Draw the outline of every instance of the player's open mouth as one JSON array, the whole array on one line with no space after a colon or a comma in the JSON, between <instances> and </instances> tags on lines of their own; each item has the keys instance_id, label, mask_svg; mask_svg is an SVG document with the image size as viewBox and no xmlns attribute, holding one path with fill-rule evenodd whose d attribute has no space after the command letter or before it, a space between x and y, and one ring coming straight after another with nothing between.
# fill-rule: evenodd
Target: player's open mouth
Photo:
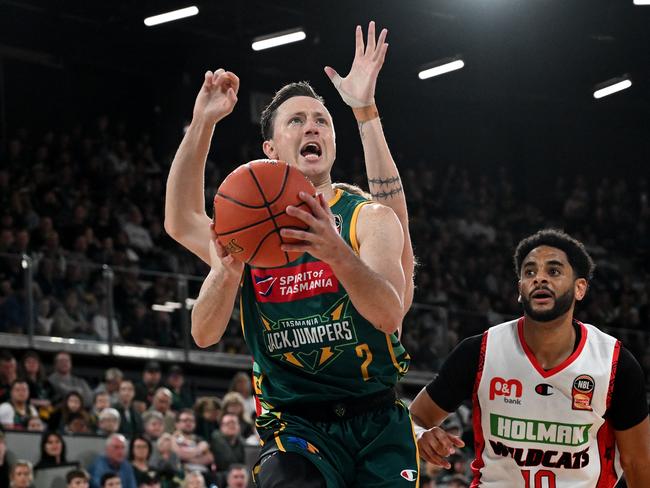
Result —
<instances>
[{"instance_id":1,"label":"player's open mouth","mask_svg":"<svg viewBox=\"0 0 650 488\"><path fill-rule=\"evenodd\" d=\"M549 301L553 298L553 294L550 291L542 289L536 291L531 294L531 298L535 301L541 303L545 303Z\"/></svg>"},{"instance_id":2,"label":"player's open mouth","mask_svg":"<svg viewBox=\"0 0 650 488\"><path fill-rule=\"evenodd\" d=\"M301 147L300 153L303 157L309 161L314 161L318 159L322 154L322 150L319 144L315 142L309 142Z\"/></svg>"}]
</instances>

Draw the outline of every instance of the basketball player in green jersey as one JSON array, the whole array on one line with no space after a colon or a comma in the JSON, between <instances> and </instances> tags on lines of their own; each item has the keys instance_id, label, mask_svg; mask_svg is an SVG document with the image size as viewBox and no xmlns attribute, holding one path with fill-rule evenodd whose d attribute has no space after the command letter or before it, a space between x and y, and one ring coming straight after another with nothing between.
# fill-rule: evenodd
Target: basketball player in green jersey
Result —
<instances>
[{"instance_id":1,"label":"basketball player in green jersey","mask_svg":"<svg viewBox=\"0 0 650 488\"><path fill-rule=\"evenodd\" d=\"M385 29L376 41L372 22L365 47L358 27L356 55L350 73L342 79L330 67L325 70L358 119L366 157L374 156L373 164L366 163L369 176L390 199L395 210L333 187L330 174L336 151L334 127L323 102L306 83L291 84L280 90L262 116L263 150L268 158L282 159L300 169L315 185L319 196L300 195L310 208L311 214L290 206L286 210L309 225L308 231L283 230L283 235L302 241L284 249L306 251L304 256L283 268L261 269L242 265L227 254L214 238L203 202L203 170L215 124L234 109L239 81L234 74L220 70L208 72L195 104L193 120L173 162L168 182L165 225L169 234L212 266L192 312L192 332L198 346L206 347L219 341L228 323L241 284L242 329L254 357L255 390L259 401L258 430L264 443L261 457L253 471L257 484L263 487L381 487L418 486L419 474L417 450L407 409L395 398L394 385L408 368L409 358L396 336L407 304L411 304L413 259L408 238L405 244L406 207L397 170L386 145L374 102L374 87L387 50Z\"/></svg>"}]
</instances>

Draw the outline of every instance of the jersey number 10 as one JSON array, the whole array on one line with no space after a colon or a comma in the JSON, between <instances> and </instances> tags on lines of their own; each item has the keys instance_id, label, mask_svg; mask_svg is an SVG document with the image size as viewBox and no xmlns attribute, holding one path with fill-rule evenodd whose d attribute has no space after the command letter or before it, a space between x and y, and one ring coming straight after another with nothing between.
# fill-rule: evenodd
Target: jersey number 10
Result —
<instances>
[{"instance_id":1,"label":"jersey number 10","mask_svg":"<svg viewBox=\"0 0 650 488\"><path fill-rule=\"evenodd\" d=\"M556 482L555 473L551 471L547 470L539 470L535 472L534 477L534 482L531 486L531 470L522 470L521 473L525 481L525 488L556 488ZM542 481L546 479L546 482Z\"/></svg>"}]
</instances>

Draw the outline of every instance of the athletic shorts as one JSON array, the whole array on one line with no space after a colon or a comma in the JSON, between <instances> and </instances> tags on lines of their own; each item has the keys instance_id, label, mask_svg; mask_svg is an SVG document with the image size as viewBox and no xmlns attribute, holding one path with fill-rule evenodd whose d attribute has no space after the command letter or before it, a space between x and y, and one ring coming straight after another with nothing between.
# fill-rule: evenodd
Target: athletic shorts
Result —
<instances>
[{"instance_id":1,"label":"athletic shorts","mask_svg":"<svg viewBox=\"0 0 650 488\"><path fill-rule=\"evenodd\" d=\"M407 407L398 399L393 405L368 412L348 419L330 422L311 422L301 417L285 413L277 413L273 419L258 429L263 445L260 456L260 460L274 451L298 453L313 462L326 480L328 488L346 488L350 487L367 488L415 488L419 486L419 457L411 420ZM253 477L265 468L259 459L253 470Z\"/></svg>"}]
</instances>

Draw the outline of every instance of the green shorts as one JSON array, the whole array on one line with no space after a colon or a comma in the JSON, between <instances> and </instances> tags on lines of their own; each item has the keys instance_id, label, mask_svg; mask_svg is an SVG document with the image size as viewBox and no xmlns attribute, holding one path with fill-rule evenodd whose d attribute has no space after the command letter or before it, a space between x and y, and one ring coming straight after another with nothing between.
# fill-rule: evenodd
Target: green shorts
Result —
<instances>
[{"instance_id":1,"label":"green shorts","mask_svg":"<svg viewBox=\"0 0 650 488\"><path fill-rule=\"evenodd\" d=\"M411 420L407 407L399 400L391 406L375 410L344 420L332 422L311 422L301 417L285 413L277 414L275 418L258 428L263 444L260 460L267 454L276 450L297 453L311 460L323 475L329 488L357 487L362 488L417 488L419 484L419 457ZM259 469L259 462L253 470L255 476Z\"/></svg>"}]
</instances>

